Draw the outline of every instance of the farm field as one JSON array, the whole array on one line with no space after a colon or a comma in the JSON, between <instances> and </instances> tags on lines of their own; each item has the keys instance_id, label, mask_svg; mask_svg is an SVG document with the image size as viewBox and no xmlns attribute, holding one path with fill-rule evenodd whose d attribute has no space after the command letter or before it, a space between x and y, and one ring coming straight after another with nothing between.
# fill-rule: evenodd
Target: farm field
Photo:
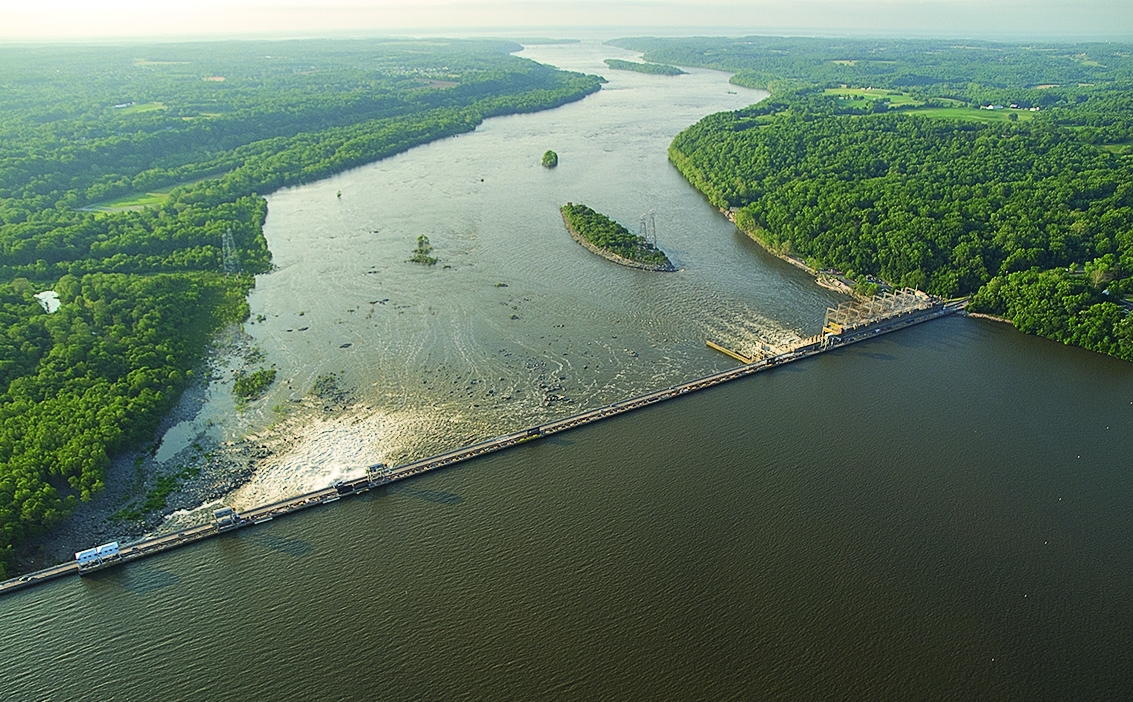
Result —
<instances>
[{"instance_id":1,"label":"farm field","mask_svg":"<svg viewBox=\"0 0 1133 702\"><path fill-rule=\"evenodd\" d=\"M896 107L908 105L920 105L924 102L900 91L874 88L830 88L825 90L826 94L841 96L853 100L875 100L887 97L891 106Z\"/></svg>"},{"instance_id":2,"label":"farm field","mask_svg":"<svg viewBox=\"0 0 1133 702\"><path fill-rule=\"evenodd\" d=\"M911 114L946 119L986 123L1001 123L1010 121L1010 115L1015 115L1019 121L1032 120L1036 113L1024 110L1006 108L998 110L986 110L968 107L927 107L907 110L903 112Z\"/></svg>"},{"instance_id":3,"label":"farm field","mask_svg":"<svg viewBox=\"0 0 1133 702\"><path fill-rule=\"evenodd\" d=\"M166 105L161 102L149 102L147 103L133 104L123 107L115 107L122 114L136 114L157 111L166 109Z\"/></svg>"}]
</instances>

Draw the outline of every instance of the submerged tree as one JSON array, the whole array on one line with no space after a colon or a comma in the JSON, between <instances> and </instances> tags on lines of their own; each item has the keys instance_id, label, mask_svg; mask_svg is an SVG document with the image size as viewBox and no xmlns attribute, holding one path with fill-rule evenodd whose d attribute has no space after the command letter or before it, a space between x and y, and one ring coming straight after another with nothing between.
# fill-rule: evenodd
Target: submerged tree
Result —
<instances>
[{"instance_id":1,"label":"submerged tree","mask_svg":"<svg viewBox=\"0 0 1133 702\"><path fill-rule=\"evenodd\" d=\"M551 150L547 150L542 157L542 166L549 168L553 168L557 166L558 162L558 158L557 153Z\"/></svg>"},{"instance_id":2,"label":"submerged tree","mask_svg":"<svg viewBox=\"0 0 1133 702\"><path fill-rule=\"evenodd\" d=\"M277 369L261 367L249 374L238 370L233 387L233 393L240 404L252 401L262 396L274 381Z\"/></svg>"},{"instance_id":3,"label":"submerged tree","mask_svg":"<svg viewBox=\"0 0 1133 702\"><path fill-rule=\"evenodd\" d=\"M417 239L417 246L413 251L413 256L406 261L432 266L439 262L437 258L430 255L432 247L427 236L423 235L419 235Z\"/></svg>"}]
</instances>

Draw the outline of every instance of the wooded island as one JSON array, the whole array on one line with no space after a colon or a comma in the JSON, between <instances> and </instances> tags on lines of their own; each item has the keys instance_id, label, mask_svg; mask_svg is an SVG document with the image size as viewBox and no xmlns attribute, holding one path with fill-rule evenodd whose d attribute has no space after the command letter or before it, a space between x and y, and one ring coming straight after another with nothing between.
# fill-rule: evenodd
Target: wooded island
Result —
<instances>
[{"instance_id":1,"label":"wooded island","mask_svg":"<svg viewBox=\"0 0 1133 702\"><path fill-rule=\"evenodd\" d=\"M568 203L560 209L566 228L573 238L585 247L607 259L626 266L645 270L670 272L676 270L665 254L656 248L643 237L632 234L622 225L583 204Z\"/></svg>"},{"instance_id":2,"label":"wooded island","mask_svg":"<svg viewBox=\"0 0 1133 702\"><path fill-rule=\"evenodd\" d=\"M608 58L603 60L611 69L632 71L646 74L672 76L685 75L686 72L675 66L665 64L642 62L635 62L612 58Z\"/></svg>"}]
</instances>

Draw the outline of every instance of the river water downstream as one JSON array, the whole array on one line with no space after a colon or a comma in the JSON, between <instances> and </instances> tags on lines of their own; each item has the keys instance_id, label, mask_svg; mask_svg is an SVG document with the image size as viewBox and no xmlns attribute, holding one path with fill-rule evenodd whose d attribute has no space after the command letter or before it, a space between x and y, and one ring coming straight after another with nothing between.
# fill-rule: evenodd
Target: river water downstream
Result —
<instances>
[{"instance_id":1,"label":"river water downstream","mask_svg":"<svg viewBox=\"0 0 1133 702\"><path fill-rule=\"evenodd\" d=\"M892 335L116 570L27 590L0 600L0 688L9 699L827 699L1119 699L1133 687L1133 461L1133 365L1021 334L991 322L951 317ZM275 424L297 432L296 445L231 498L238 506L318 485L379 459L394 463L702 375L735 363L704 348L705 337L747 349L817 332L824 308L841 300L744 238L667 164L664 151L675 134L704 115L761 99L710 71L673 78L607 70L600 59L631 55L610 46L531 46L522 55L611 79L600 93L550 112L492 119L478 129L321 182L272 194L266 232L279 270L258 279L247 330L281 379L264 401L235 416L217 395L198 420L223 438ZM582 201L635 229L641 214L654 209L660 246L683 271L664 275L621 268L589 253L566 235L556 207ZM320 414L286 411L326 372L354 394L351 409ZM431 268L404 263L422 233L441 262ZM547 148L560 154L557 170L538 166Z\"/></svg>"}]
</instances>

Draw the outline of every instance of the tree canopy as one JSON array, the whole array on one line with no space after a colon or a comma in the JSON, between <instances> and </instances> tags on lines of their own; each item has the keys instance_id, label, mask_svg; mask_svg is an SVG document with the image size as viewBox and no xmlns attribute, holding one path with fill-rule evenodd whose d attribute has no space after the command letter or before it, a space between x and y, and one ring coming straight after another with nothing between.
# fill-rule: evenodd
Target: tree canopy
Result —
<instances>
[{"instance_id":1,"label":"tree canopy","mask_svg":"<svg viewBox=\"0 0 1133 702\"><path fill-rule=\"evenodd\" d=\"M598 248L609 252L628 260L652 266L666 266L671 268L671 263L664 253L656 248L644 237L632 234L624 226L583 204L568 203L560 209L568 225L580 236Z\"/></svg>"},{"instance_id":2,"label":"tree canopy","mask_svg":"<svg viewBox=\"0 0 1133 702\"><path fill-rule=\"evenodd\" d=\"M603 60L610 68L618 70L625 70L647 74L671 76L684 75L686 72L677 67L671 65L654 63L626 61L621 59L608 58Z\"/></svg>"},{"instance_id":3,"label":"tree canopy","mask_svg":"<svg viewBox=\"0 0 1133 702\"><path fill-rule=\"evenodd\" d=\"M942 296L973 295L971 308L1011 318L1020 329L1133 361L1133 329L1125 296L1133 293L1133 48L1112 44L1014 45L983 42L881 41L750 37L743 39L623 39L616 44L645 52L646 59L739 71L732 79L736 84L771 88L772 98L742 110L711 115L675 137L669 160L716 205L734 210L737 224L775 249L793 253L818 266L877 276L894 285L918 287Z\"/></svg>"}]
</instances>

